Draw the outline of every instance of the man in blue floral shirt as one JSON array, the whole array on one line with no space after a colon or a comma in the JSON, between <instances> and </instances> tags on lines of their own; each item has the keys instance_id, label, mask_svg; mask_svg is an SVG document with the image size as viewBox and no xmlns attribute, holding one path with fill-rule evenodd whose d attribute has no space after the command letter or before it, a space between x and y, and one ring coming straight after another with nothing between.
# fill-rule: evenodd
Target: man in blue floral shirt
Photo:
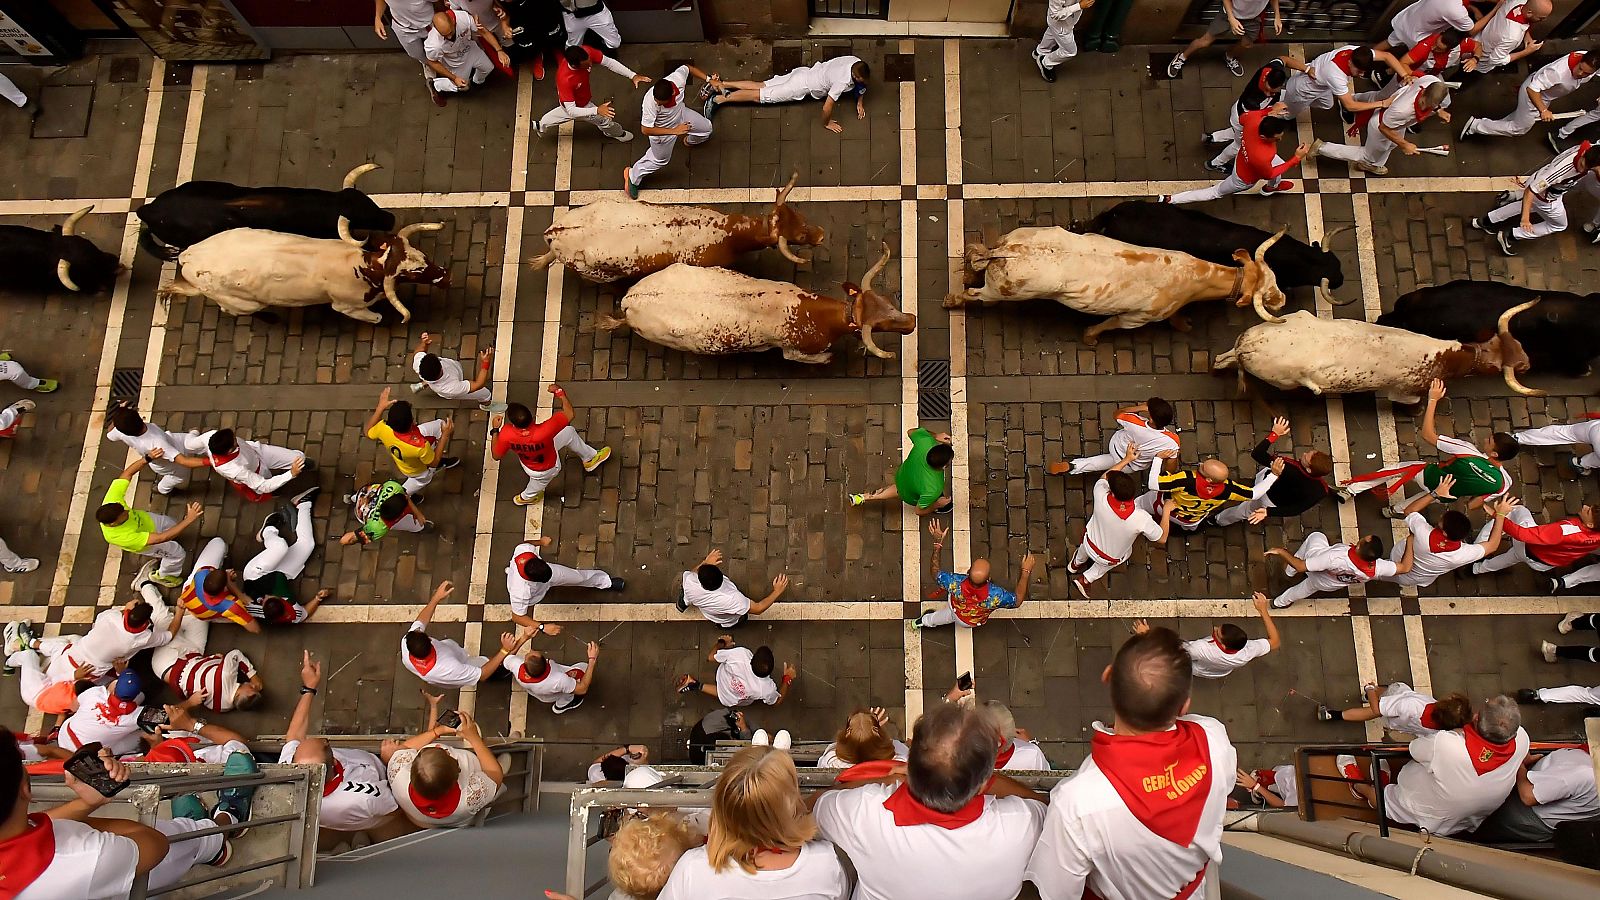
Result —
<instances>
[{"instance_id":1,"label":"man in blue floral shirt","mask_svg":"<svg viewBox=\"0 0 1600 900\"><path fill-rule=\"evenodd\" d=\"M984 624L995 610L1017 608L1027 599L1028 587L1037 558L1030 551L1023 556L1017 587L1014 593L990 581L990 562L985 559L974 559L965 575L939 569L941 553L948 530L935 521L930 523L929 530L935 540L931 560L931 573L941 590L931 593L930 597L944 597L948 606L927 613L914 621L915 628L935 627L953 624L971 628Z\"/></svg>"}]
</instances>

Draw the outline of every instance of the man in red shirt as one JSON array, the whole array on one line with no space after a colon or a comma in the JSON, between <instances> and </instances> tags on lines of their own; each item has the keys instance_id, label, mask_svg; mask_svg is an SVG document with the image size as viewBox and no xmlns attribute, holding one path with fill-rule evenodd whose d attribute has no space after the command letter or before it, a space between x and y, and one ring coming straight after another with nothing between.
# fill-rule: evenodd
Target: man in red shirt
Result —
<instances>
[{"instance_id":1,"label":"man in red shirt","mask_svg":"<svg viewBox=\"0 0 1600 900\"><path fill-rule=\"evenodd\" d=\"M609 458L612 449L607 446L596 449L585 443L570 423L575 414L564 389L553 383L548 389L560 402L562 410L543 422L535 423L532 412L523 404L509 403L504 417L496 416L491 423L492 456L500 460L508 450L514 452L529 478L527 488L513 500L516 504L525 506L541 501L545 488L561 473L560 451L569 450L579 456L586 472L592 472Z\"/></svg>"},{"instance_id":2,"label":"man in red shirt","mask_svg":"<svg viewBox=\"0 0 1600 900\"><path fill-rule=\"evenodd\" d=\"M556 75L558 106L547 113L538 122L536 127L540 136L568 121L586 121L596 126L604 135L620 142L632 141L634 135L615 121L613 104L608 101L593 106L593 95L590 79L592 67L596 63L632 81L635 87L650 83L652 79L634 72L618 60L590 47L581 45L567 47L563 52Z\"/></svg>"},{"instance_id":3,"label":"man in red shirt","mask_svg":"<svg viewBox=\"0 0 1600 900\"><path fill-rule=\"evenodd\" d=\"M1239 119L1242 135L1240 150L1235 158L1233 171L1219 183L1209 188L1188 191L1173 195L1160 195L1157 202L1179 204L1209 201L1245 191L1261 181L1268 182L1261 188L1261 195L1265 196L1292 189L1294 184L1281 176L1304 160L1315 156L1321 140L1299 145L1294 156L1287 162L1276 154L1279 137L1294 125L1293 119L1285 118L1287 107L1280 102L1268 108L1241 113Z\"/></svg>"},{"instance_id":4,"label":"man in red shirt","mask_svg":"<svg viewBox=\"0 0 1600 900\"><path fill-rule=\"evenodd\" d=\"M1595 507L1584 504L1577 515L1541 526L1537 526L1529 510L1512 499L1510 503L1517 504L1505 515L1504 534L1511 539L1511 548L1504 553L1472 564L1473 575L1504 570L1522 561L1537 572L1544 573L1577 563L1600 548L1600 528L1597 523ZM1588 567L1565 577L1548 577L1551 593L1592 580L1600 580L1600 573L1594 578L1573 579L1595 567ZM1486 524L1479 536L1479 541L1486 540L1490 525Z\"/></svg>"}]
</instances>

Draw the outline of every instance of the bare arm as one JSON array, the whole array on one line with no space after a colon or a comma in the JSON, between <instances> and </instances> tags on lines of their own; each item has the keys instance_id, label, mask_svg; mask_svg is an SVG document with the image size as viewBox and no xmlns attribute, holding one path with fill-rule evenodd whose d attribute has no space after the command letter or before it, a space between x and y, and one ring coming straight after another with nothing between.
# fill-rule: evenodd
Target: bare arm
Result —
<instances>
[{"instance_id":1,"label":"bare arm","mask_svg":"<svg viewBox=\"0 0 1600 900\"><path fill-rule=\"evenodd\" d=\"M772 591L762 599L752 603L748 614L757 615L766 611L785 591L789 582L786 574L780 574L774 578Z\"/></svg>"},{"instance_id":2,"label":"bare arm","mask_svg":"<svg viewBox=\"0 0 1600 900\"><path fill-rule=\"evenodd\" d=\"M369 416L363 426L363 435L370 431L381 422L386 411L395 402L391 398L390 389L386 387L382 391L374 411ZM428 65L442 76L451 79L456 77L437 62L429 61Z\"/></svg>"},{"instance_id":3,"label":"bare arm","mask_svg":"<svg viewBox=\"0 0 1600 900\"><path fill-rule=\"evenodd\" d=\"M780 705L786 698L797 675L796 670L792 664L786 662L779 686L779 696L777 700L773 705Z\"/></svg>"},{"instance_id":4,"label":"bare arm","mask_svg":"<svg viewBox=\"0 0 1600 900\"><path fill-rule=\"evenodd\" d=\"M1026 602L1030 586L1032 573L1036 564L1036 556L1028 551L1021 561L1019 578L1015 593L1018 606Z\"/></svg>"},{"instance_id":5,"label":"bare arm","mask_svg":"<svg viewBox=\"0 0 1600 900\"><path fill-rule=\"evenodd\" d=\"M151 534L148 539L147 545L154 545L173 540L202 517L203 509L201 504L197 502L190 502L187 507L185 516L171 528Z\"/></svg>"},{"instance_id":6,"label":"bare arm","mask_svg":"<svg viewBox=\"0 0 1600 900\"><path fill-rule=\"evenodd\" d=\"M993 776L984 793L997 797L1007 797L1014 796L1037 801L1043 803L1048 803L1048 797L1031 790L1012 777L997 772Z\"/></svg>"},{"instance_id":7,"label":"bare arm","mask_svg":"<svg viewBox=\"0 0 1600 900\"><path fill-rule=\"evenodd\" d=\"M562 414L570 420L575 417L575 411L564 389L558 384L552 384L548 389L550 393L554 395L560 405Z\"/></svg>"},{"instance_id":8,"label":"bare arm","mask_svg":"<svg viewBox=\"0 0 1600 900\"><path fill-rule=\"evenodd\" d=\"M588 664L574 691L577 696L584 696L588 692L597 668L597 661L600 649L598 643L592 641L587 643Z\"/></svg>"},{"instance_id":9,"label":"bare arm","mask_svg":"<svg viewBox=\"0 0 1600 900\"><path fill-rule=\"evenodd\" d=\"M470 390L475 391L486 387L491 379L492 373L492 361L494 350L491 346L480 352L478 358L479 363L477 375L471 381L469 385Z\"/></svg>"},{"instance_id":10,"label":"bare arm","mask_svg":"<svg viewBox=\"0 0 1600 900\"><path fill-rule=\"evenodd\" d=\"M1405 574L1412 570L1414 559L1415 541L1414 536L1408 536L1406 540L1406 546L1405 551L1401 560L1396 566L1396 574Z\"/></svg>"},{"instance_id":11,"label":"bare arm","mask_svg":"<svg viewBox=\"0 0 1600 900\"><path fill-rule=\"evenodd\" d=\"M1275 652L1281 648L1281 637L1275 622L1270 614L1270 602L1264 593L1256 592L1252 599L1264 626L1271 649Z\"/></svg>"},{"instance_id":12,"label":"bare arm","mask_svg":"<svg viewBox=\"0 0 1600 900\"><path fill-rule=\"evenodd\" d=\"M504 773L496 756L487 746L475 721L469 712L460 711L462 721L456 732L469 746L484 772L498 787L504 782Z\"/></svg>"},{"instance_id":13,"label":"bare arm","mask_svg":"<svg viewBox=\"0 0 1600 900\"><path fill-rule=\"evenodd\" d=\"M1163 504L1161 519L1160 521L1161 533L1159 540L1153 543L1164 545L1170 535L1172 504Z\"/></svg>"},{"instance_id":14,"label":"bare arm","mask_svg":"<svg viewBox=\"0 0 1600 900\"><path fill-rule=\"evenodd\" d=\"M125 480L129 480L140 471L145 468L149 461L148 455L140 455L128 464L118 475L118 479Z\"/></svg>"},{"instance_id":15,"label":"bare arm","mask_svg":"<svg viewBox=\"0 0 1600 900\"><path fill-rule=\"evenodd\" d=\"M930 578L937 583L940 572L940 560L944 543L949 531L947 527L942 527L936 520L929 524L929 532L935 538L930 558Z\"/></svg>"},{"instance_id":16,"label":"bare arm","mask_svg":"<svg viewBox=\"0 0 1600 900\"><path fill-rule=\"evenodd\" d=\"M1266 552L1265 556L1278 556L1288 566L1292 568L1298 573L1304 574L1307 570L1306 562L1293 554L1286 549L1281 547L1271 549Z\"/></svg>"},{"instance_id":17,"label":"bare arm","mask_svg":"<svg viewBox=\"0 0 1600 900\"><path fill-rule=\"evenodd\" d=\"M835 105L835 101L833 97L829 96L824 99L821 114L821 120L824 126L837 125L833 121L833 110Z\"/></svg>"},{"instance_id":18,"label":"bare arm","mask_svg":"<svg viewBox=\"0 0 1600 900\"><path fill-rule=\"evenodd\" d=\"M437 586L433 594L418 615L416 620L425 626L431 623L431 619L440 603L453 592L453 583L449 581L444 581Z\"/></svg>"},{"instance_id":19,"label":"bare arm","mask_svg":"<svg viewBox=\"0 0 1600 900\"><path fill-rule=\"evenodd\" d=\"M1518 767L1516 779L1516 792L1519 799L1530 809L1539 804L1535 795L1534 787L1529 779L1527 767L1526 763ZM1531 761L1529 756L1526 760Z\"/></svg>"},{"instance_id":20,"label":"bare arm","mask_svg":"<svg viewBox=\"0 0 1600 900\"><path fill-rule=\"evenodd\" d=\"M302 687L311 689L309 693L302 691L285 733L285 741L302 741L308 736L311 710L316 692L321 682L321 662L313 661L308 650L303 650L302 669Z\"/></svg>"},{"instance_id":21,"label":"bare arm","mask_svg":"<svg viewBox=\"0 0 1600 900\"><path fill-rule=\"evenodd\" d=\"M1552 118L1552 114L1548 106L1542 93L1531 88L1524 88L1525 91L1539 115L1541 120L1548 121Z\"/></svg>"},{"instance_id":22,"label":"bare arm","mask_svg":"<svg viewBox=\"0 0 1600 900\"><path fill-rule=\"evenodd\" d=\"M1436 379L1430 384L1428 400L1425 409L1421 429L1421 435L1423 440L1430 445L1436 444L1440 437L1436 429L1435 419L1438 403L1445 395L1445 386L1442 380ZM1525 203L1524 210L1530 207Z\"/></svg>"}]
</instances>

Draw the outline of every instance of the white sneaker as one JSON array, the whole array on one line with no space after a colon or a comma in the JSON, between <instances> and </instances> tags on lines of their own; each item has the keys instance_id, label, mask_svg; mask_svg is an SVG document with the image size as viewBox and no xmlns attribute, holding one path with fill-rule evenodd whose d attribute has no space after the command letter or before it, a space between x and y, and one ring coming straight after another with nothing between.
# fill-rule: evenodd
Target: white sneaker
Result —
<instances>
[{"instance_id":1,"label":"white sneaker","mask_svg":"<svg viewBox=\"0 0 1600 900\"><path fill-rule=\"evenodd\" d=\"M1545 662L1554 664L1557 660L1556 652L1558 648L1553 643L1546 641L1541 641L1540 646L1540 652Z\"/></svg>"},{"instance_id":2,"label":"white sneaker","mask_svg":"<svg viewBox=\"0 0 1600 900\"><path fill-rule=\"evenodd\" d=\"M1274 598L1271 604L1272 608L1281 609L1287 608L1293 605L1295 601L1291 600L1286 600L1280 597L1278 598Z\"/></svg>"},{"instance_id":3,"label":"white sneaker","mask_svg":"<svg viewBox=\"0 0 1600 900\"><path fill-rule=\"evenodd\" d=\"M773 738L772 745L775 749L784 750L789 750L792 745L792 738L790 732L785 729L780 729Z\"/></svg>"},{"instance_id":4,"label":"white sneaker","mask_svg":"<svg viewBox=\"0 0 1600 900\"><path fill-rule=\"evenodd\" d=\"M419 382L410 384L410 390L414 393L419 393L425 389L427 383Z\"/></svg>"},{"instance_id":5,"label":"white sneaker","mask_svg":"<svg viewBox=\"0 0 1600 900\"><path fill-rule=\"evenodd\" d=\"M619 142L631 142L634 138L634 133L625 131L623 135L615 139Z\"/></svg>"},{"instance_id":6,"label":"white sneaker","mask_svg":"<svg viewBox=\"0 0 1600 900\"><path fill-rule=\"evenodd\" d=\"M24 626L20 621L14 621L6 624L3 631L4 649L5 656L8 658L21 650L25 649L25 641L23 636Z\"/></svg>"},{"instance_id":7,"label":"white sneaker","mask_svg":"<svg viewBox=\"0 0 1600 900\"><path fill-rule=\"evenodd\" d=\"M15 564L4 566L6 572L14 574L21 574L34 571L39 568L40 562L37 558L19 558Z\"/></svg>"},{"instance_id":8,"label":"white sneaker","mask_svg":"<svg viewBox=\"0 0 1600 900\"><path fill-rule=\"evenodd\" d=\"M754 746L768 746L772 743L768 733L764 728L759 728L751 735L751 744Z\"/></svg>"},{"instance_id":9,"label":"white sneaker","mask_svg":"<svg viewBox=\"0 0 1600 900\"><path fill-rule=\"evenodd\" d=\"M1569 613L1564 616L1557 626L1557 631L1562 634L1570 634L1573 630L1573 623L1587 614L1579 613Z\"/></svg>"}]
</instances>

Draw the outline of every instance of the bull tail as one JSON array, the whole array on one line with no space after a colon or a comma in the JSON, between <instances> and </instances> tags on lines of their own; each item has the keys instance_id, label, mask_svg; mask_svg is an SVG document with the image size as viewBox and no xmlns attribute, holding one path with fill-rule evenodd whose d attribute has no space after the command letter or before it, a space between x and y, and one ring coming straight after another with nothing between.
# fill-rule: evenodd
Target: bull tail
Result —
<instances>
[{"instance_id":1,"label":"bull tail","mask_svg":"<svg viewBox=\"0 0 1600 900\"><path fill-rule=\"evenodd\" d=\"M543 254L536 257L532 257L527 260L528 265L537 269L544 269L549 267L556 259L556 254L553 249L549 249Z\"/></svg>"},{"instance_id":2,"label":"bull tail","mask_svg":"<svg viewBox=\"0 0 1600 900\"><path fill-rule=\"evenodd\" d=\"M973 273L981 273L988 267L990 260L990 249L981 242L975 241L967 244L965 251L965 261L967 269Z\"/></svg>"},{"instance_id":3,"label":"bull tail","mask_svg":"<svg viewBox=\"0 0 1600 900\"><path fill-rule=\"evenodd\" d=\"M165 260L175 260L181 252L179 248L173 247L163 242L150 232L147 225L141 223L138 236L138 243L144 250L157 258Z\"/></svg>"},{"instance_id":4,"label":"bull tail","mask_svg":"<svg viewBox=\"0 0 1600 900\"><path fill-rule=\"evenodd\" d=\"M627 328L629 324L626 317L626 313L624 310L621 316L615 316L607 314L601 316L599 322L600 328L608 332L612 332L621 329Z\"/></svg>"}]
</instances>

